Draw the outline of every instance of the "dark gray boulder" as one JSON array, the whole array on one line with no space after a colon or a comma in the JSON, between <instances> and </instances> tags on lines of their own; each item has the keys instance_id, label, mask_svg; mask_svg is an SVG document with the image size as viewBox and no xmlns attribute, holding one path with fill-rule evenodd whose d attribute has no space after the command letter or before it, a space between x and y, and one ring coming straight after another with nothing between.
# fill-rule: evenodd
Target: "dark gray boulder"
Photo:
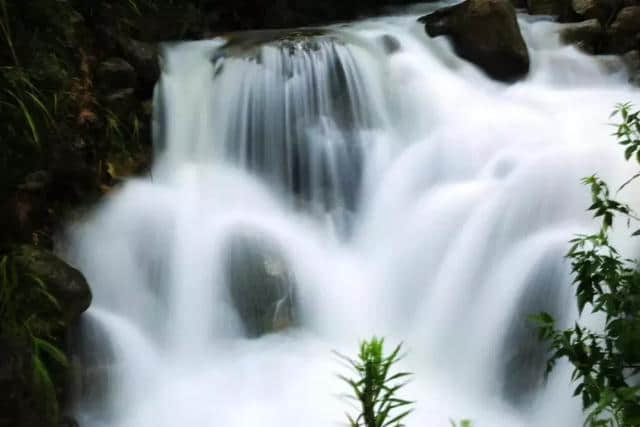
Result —
<instances>
[{"instance_id":1,"label":"dark gray boulder","mask_svg":"<svg viewBox=\"0 0 640 427\"><path fill-rule=\"evenodd\" d=\"M520 30L513 5L508 0L468 0L462 3L441 9L419 19L424 23L429 36L434 37L444 35L449 37L457 54L461 57L479 66L492 78L503 81L512 81L520 79L527 75L530 65L528 50Z\"/></svg>"},{"instance_id":2,"label":"dark gray boulder","mask_svg":"<svg viewBox=\"0 0 640 427\"><path fill-rule=\"evenodd\" d=\"M239 235L232 238L229 242L227 252L226 276L232 302L241 320L247 335L254 338L269 333L284 329L292 325L295 320L295 280L279 247L261 236L247 235Z\"/></svg>"}]
</instances>

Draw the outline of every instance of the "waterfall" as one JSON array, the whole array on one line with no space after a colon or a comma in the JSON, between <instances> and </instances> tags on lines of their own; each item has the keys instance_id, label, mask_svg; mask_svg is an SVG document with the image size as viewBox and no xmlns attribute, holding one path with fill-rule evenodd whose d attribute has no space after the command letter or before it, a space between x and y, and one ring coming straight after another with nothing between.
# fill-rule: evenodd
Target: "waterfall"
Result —
<instances>
[{"instance_id":1,"label":"waterfall","mask_svg":"<svg viewBox=\"0 0 640 427\"><path fill-rule=\"evenodd\" d=\"M545 383L542 377L546 353L526 317L545 309L567 325L577 317L565 254L571 236L596 226L585 212L590 197L578 180L596 172L615 185L631 174L607 127L607 116L616 102L640 100L640 92L628 85L624 66L617 57L590 57L559 42L560 25L544 19L518 18L531 53L531 75L510 86L489 80L479 69L455 56L446 38L429 39L415 19L433 5L402 14L316 29L240 33L210 40L164 46L163 74L155 93L153 178L132 180L108 197L87 220L72 226L70 258L92 283L95 303L84 320L88 325L77 357L98 365L99 392L80 394L73 409L83 427L262 426L266 427L343 425L348 403L338 396L347 391L334 374L342 368L330 351L353 354L360 339L383 334L391 346L403 340L408 354L401 367L416 374L405 393L418 404L407 425L449 426L449 419L470 418L477 427L562 427L582 425L580 402L571 398L570 368L561 365Z\"/></svg>"}]
</instances>

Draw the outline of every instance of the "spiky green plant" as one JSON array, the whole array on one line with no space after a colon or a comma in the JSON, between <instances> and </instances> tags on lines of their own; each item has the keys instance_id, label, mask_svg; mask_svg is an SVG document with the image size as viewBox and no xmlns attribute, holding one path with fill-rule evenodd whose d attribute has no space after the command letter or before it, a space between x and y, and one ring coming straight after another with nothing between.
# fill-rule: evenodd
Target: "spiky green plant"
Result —
<instances>
[{"instance_id":1,"label":"spiky green plant","mask_svg":"<svg viewBox=\"0 0 640 427\"><path fill-rule=\"evenodd\" d=\"M402 344L398 345L389 355L384 355L384 339L373 338L369 341L363 341L360 346L360 351L356 360L335 352L335 354L348 363L356 377L350 378L340 374L339 377L350 386L352 394L347 396L359 402L361 412L355 416L346 414L351 427L385 427L389 426L398 427L405 426L401 423L412 411L413 402L397 397L398 393L406 384L406 379L413 374L406 372L392 373L392 369L402 357L401 352Z\"/></svg>"}]
</instances>

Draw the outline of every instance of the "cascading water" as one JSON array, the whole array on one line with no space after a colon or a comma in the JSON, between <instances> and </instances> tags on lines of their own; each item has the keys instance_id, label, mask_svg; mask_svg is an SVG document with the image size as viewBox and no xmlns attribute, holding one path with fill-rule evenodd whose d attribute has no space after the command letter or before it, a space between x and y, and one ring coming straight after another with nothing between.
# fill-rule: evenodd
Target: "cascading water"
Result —
<instances>
[{"instance_id":1,"label":"cascading water","mask_svg":"<svg viewBox=\"0 0 640 427\"><path fill-rule=\"evenodd\" d=\"M103 204L91 219L73 228L71 257L92 283L95 303L85 319L109 347L106 357L86 355L101 349L86 336L80 358L99 360L100 388L77 399L76 412L82 425L129 427L223 426L341 426L346 403L337 396L346 389L334 375L340 368L330 350L351 354L360 340L379 333L392 343L404 340L409 354L403 367L416 373L406 394L419 403L408 425L447 426L450 419L472 418L477 426L581 426L580 403L572 399L567 370L559 369L545 385L541 379L545 354L525 318L543 309L568 322L576 316L564 256L570 236L594 226L584 212L589 198L578 179L596 171L615 184L630 175L605 123L615 102L640 99L640 93L627 85L623 66L617 58L587 56L559 44L559 25L544 20L520 22L533 59L529 78L511 86L491 81L473 66L457 58L445 39L428 39L413 13L314 30L251 33L166 48L163 77L156 91L155 138L157 157L152 179L132 181Z\"/></svg>"}]
</instances>

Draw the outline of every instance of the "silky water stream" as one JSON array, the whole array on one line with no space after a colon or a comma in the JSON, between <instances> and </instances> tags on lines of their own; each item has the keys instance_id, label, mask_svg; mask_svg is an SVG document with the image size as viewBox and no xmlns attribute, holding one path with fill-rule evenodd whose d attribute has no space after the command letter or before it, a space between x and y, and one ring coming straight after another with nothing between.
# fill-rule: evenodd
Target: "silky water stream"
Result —
<instances>
[{"instance_id":1,"label":"silky water stream","mask_svg":"<svg viewBox=\"0 0 640 427\"><path fill-rule=\"evenodd\" d=\"M284 427L345 425L346 402L338 395L349 390L334 376L342 368L330 350L354 355L359 341L374 334L385 336L390 346L403 340L408 354L401 367L416 373L405 394L418 404L408 426L448 427L450 419L471 418L478 427L568 427L582 425L579 401L572 398L567 367L560 367L545 384L542 377L545 353L526 317L543 309L570 323L576 314L565 253L572 235L595 227L585 211L590 199L579 178L597 172L615 184L631 174L610 134L608 115L617 101L640 101L640 92L628 85L624 66L617 57L590 57L559 43L559 24L521 17L521 27L531 53L531 75L511 86L493 81L472 65L456 57L445 38L429 39L412 13L317 29L236 34L227 38L166 46L155 98L155 163L150 178L131 181L105 201L87 220L71 227L69 258L85 273L93 287L94 304L83 320L76 356L87 366L74 411L84 427Z\"/></svg>"}]
</instances>

